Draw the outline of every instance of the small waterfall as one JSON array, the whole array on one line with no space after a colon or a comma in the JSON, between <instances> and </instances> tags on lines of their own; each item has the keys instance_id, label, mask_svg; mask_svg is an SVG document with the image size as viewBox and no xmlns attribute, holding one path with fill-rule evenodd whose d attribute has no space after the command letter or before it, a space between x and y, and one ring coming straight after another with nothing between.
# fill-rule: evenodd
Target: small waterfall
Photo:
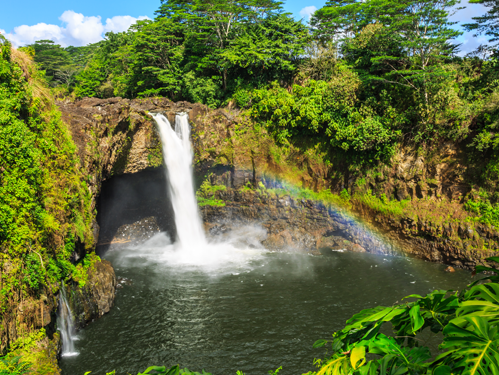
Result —
<instances>
[{"instance_id":1,"label":"small waterfall","mask_svg":"<svg viewBox=\"0 0 499 375\"><path fill-rule=\"evenodd\" d=\"M69 305L67 301L66 292L63 283L60 290L59 301L59 312L57 321L58 329L60 332L62 339L62 356L72 356L80 354L75 350L74 342L76 338L75 333L74 322L72 314Z\"/></svg>"},{"instance_id":2,"label":"small waterfall","mask_svg":"<svg viewBox=\"0 0 499 375\"><path fill-rule=\"evenodd\" d=\"M177 114L175 121L175 132L172 128L167 118L161 114L152 115L158 126L160 135L162 141L164 158L167 169L170 196L175 215L175 220L177 235L176 243L179 248L193 252L198 252L207 246L207 242L198 210L193 181L193 171L192 167L193 153L190 140L190 128L187 114Z\"/></svg>"}]
</instances>

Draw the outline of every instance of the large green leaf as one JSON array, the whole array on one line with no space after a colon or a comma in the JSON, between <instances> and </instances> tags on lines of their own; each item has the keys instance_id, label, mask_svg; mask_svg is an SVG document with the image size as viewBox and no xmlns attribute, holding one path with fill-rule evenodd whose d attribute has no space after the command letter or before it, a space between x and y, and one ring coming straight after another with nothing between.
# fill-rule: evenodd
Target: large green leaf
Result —
<instances>
[{"instance_id":1,"label":"large green leaf","mask_svg":"<svg viewBox=\"0 0 499 375\"><path fill-rule=\"evenodd\" d=\"M405 314L401 314L393 319L394 329L398 336L414 335L419 331L427 327L431 328L433 332L440 332L450 320L455 317L456 310L459 306L459 300L455 293L448 296L451 291L437 290L423 297L419 295L411 295L405 298L417 298L417 300L409 304L410 310Z\"/></svg>"},{"instance_id":2,"label":"large green leaf","mask_svg":"<svg viewBox=\"0 0 499 375\"><path fill-rule=\"evenodd\" d=\"M416 303L410 310L409 314L411 318L412 324L412 332L414 333L418 331L424 324L425 323L424 319L421 314L420 309L420 305Z\"/></svg>"},{"instance_id":3,"label":"large green leaf","mask_svg":"<svg viewBox=\"0 0 499 375\"><path fill-rule=\"evenodd\" d=\"M417 368L430 358L430 353L428 348L424 347L409 348L399 345L395 339L382 334L379 334L376 338L369 343L369 353L384 356L390 355L397 359L398 364Z\"/></svg>"},{"instance_id":4,"label":"large green leaf","mask_svg":"<svg viewBox=\"0 0 499 375\"><path fill-rule=\"evenodd\" d=\"M468 323L468 329L464 329L453 323L449 323L443 331L446 336L442 345L442 349L446 349L450 351L443 354L436 359L443 358L445 363L460 371L459 373L465 375L499 375L499 339L497 325L490 325L486 319L475 316L472 317L467 317Z\"/></svg>"},{"instance_id":5,"label":"large green leaf","mask_svg":"<svg viewBox=\"0 0 499 375\"><path fill-rule=\"evenodd\" d=\"M350 374L350 369L349 358L345 355L341 355L343 356L338 356L331 358L328 362L323 365L316 375L346 375Z\"/></svg>"},{"instance_id":6,"label":"large green leaf","mask_svg":"<svg viewBox=\"0 0 499 375\"><path fill-rule=\"evenodd\" d=\"M461 302L461 306L457 311L457 317L451 321L452 323L463 328L468 324L467 318L474 317L479 317L487 320L492 323L499 322L499 284L495 283L489 283L474 286L465 294L465 301Z\"/></svg>"},{"instance_id":7,"label":"large green leaf","mask_svg":"<svg viewBox=\"0 0 499 375\"><path fill-rule=\"evenodd\" d=\"M381 325L386 322L389 322L397 316L404 313L406 310L406 306L382 307L380 306L375 308L363 310L347 321L347 326L343 329L338 337L345 338L353 333L358 339L365 339L374 336L378 332Z\"/></svg>"},{"instance_id":8,"label":"large green leaf","mask_svg":"<svg viewBox=\"0 0 499 375\"><path fill-rule=\"evenodd\" d=\"M485 280L489 280L493 282L499 282L499 269L494 267L480 266L476 266L473 275L477 273L484 272L492 272L496 274L488 276L487 276L473 282L470 286L474 286L475 285L481 281ZM499 263L499 256L494 256L496 257L491 257L485 259L491 262Z\"/></svg>"}]
</instances>

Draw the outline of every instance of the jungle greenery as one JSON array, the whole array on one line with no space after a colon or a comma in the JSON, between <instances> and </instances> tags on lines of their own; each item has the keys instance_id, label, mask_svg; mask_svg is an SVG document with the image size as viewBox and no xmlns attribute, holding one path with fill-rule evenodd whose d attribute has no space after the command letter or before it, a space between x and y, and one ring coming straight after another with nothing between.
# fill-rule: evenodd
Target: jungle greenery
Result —
<instances>
[{"instance_id":1,"label":"jungle greenery","mask_svg":"<svg viewBox=\"0 0 499 375\"><path fill-rule=\"evenodd\" d=\"M0 330L15 327L18 337L24 338L37 331L35 321L18 317L17 307L22 305L26 315L34 311L39 311L45 300L57 292L61 281L73 276L84 284L87 269L93 265L96 257L90 255L78 262L74 262L74 253L77 247L90 249L93 243L93 233L91 227L94 214L91 208L90 193L79 166L80 162L69 129L62 121L60 112L56 109L52 95L45 85L45 81L28 56L12 48L9 42L0 35L0 276ZM11 350L18 344L21 352L26 345L12 342Z\"/></svg>"},{"instance_id":2,"label":"jungle greenery","mask_svg":"<svg viewBox=\"0 0 499 375\"><path fill-rule=\"evenodd\" d=\"M88 189L71 136L52 103L52 94L44 87L48 83L59 97L112 97L140 98L158 96L203 103L213 108L226 106L243 110L284 148L290 145L319 145L327 162L353 171L388 162L402 144L413 144L423 153L449 140L460 144L481 169L475 183L482 188L465 205L486 224L499 225L499 55L496 48L499 5L494 0L470 0L484 5L488 12L464 27L488 37L492 45L460 58L455 40L459 33L449 19L458 2L454 0L331 0L314 14L308 26L283 12L281 2L274 0L163 0L154 20L140 21L124 33L107 33L105 40L88 46L64 48L46 39L20 49L38 64L40 71L0 35L0 264L2 271L0 283L2 326L16 319L16 313L9 308L23 302L41 301L49 291L56 291L60 281L71 276L84 285L86 268L91 267L94 258L87 258L76 264L70 261L77 243L89 247L93 240L91 225L93 217ZM496 374L498 359L497 346L498 284L489 282L460 293L434 292L427 296L412 296L413 301L391 307L366 310L353 317L346 328L333 336L332 355L320 363L319 374L448 374L453 373ZM444 334L443 355L433 356L419 344L418 334L427 329ZM199 201L218 206L213 187L206 185L198 195ZM393 324L395 337L386 336L379 331L384 322ZM25 372L25 363L13 359L7 365ZM29 331L29 323L16 321L17 329ZM298 193L313 198L318 194L305 190ZM377 203L386 205L385 197L373 197ZM346 190L341 199L349 203Z\"/></svg>"},{"instance_id":3,"label":"jungle greenery","mask_svg":"<svg viewBox=\"0 0 499 375\"><path fill-rule=\"evenodd\" d=\"M481 170L474 183L485 188L487 195L476 195L475 202L481 203L472 210L483 212L497 209L499 198L499 148L498 125L499 91L498 56L495 46L499 13L497 1L473 0L484 5L488 12L463 27L488 36L491 45L460 58L457 25L449 19L459 5L458 0L331 0L315 13L307 26L283 11L281 2L274 0L206 1L162 0L155 19L140 21L123 33L108 33L103 41L83 47L62 47L50 41L42 40L24 48L44 70L48 82L63 95L71 95L75 98L119 96L129 98L164 96L176 101L181 100L203 103L213 108L227 106L244 109L284 147L289 144L320 144L326 152L326 162L352 170L387 163L402 144L414 144L422 154L445 141L461 143L473 160L479 162Z\"/></svg>"}]
</instances>

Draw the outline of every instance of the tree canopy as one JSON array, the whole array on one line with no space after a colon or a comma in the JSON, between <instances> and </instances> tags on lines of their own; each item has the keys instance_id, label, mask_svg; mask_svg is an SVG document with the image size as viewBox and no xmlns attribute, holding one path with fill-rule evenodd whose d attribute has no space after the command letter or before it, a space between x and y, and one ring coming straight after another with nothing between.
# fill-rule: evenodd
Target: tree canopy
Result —
<instances>
[{"instance_id":1,"label":"tree canopy","mask_svg":"<svg viewBox=\"0 0 499 375\"><path fill-rule=\"evenodd\" d=\"M202 103L214 108L226 105L235 105L250 111L255 120L262 121L282 144L310 138L327 143L333 155L363 164L388 160L400 142L411 142L427 145L440 140L467 141L477 152L496 153L496 119L497 63L495 55L467 58L458 57L459 47L456 39L461 33L450 19L459 6L459 0L331 0L314 13L308 25L284 12L280 0L207 1L203 0L163 0L153 20L139 21L126 32L108 33L103 41L88 46L63 48L50 41L39 41L29 47L52 85L59 85L77 98L118 96L130 98L156 96ZM495 1L475 0L489 8L488 12L466 27L479 33L486 33L494 42L498 8ZM349 105L341 105L347 98Z\"/></svg>"}]
</instances>

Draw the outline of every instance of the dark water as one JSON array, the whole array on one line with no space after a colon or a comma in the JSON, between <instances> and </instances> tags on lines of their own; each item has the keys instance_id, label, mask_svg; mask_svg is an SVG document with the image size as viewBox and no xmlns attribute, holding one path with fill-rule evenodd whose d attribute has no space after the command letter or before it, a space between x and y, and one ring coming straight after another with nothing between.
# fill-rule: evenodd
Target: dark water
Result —
<instances>
[{"instance_id":1,"label":"dark water","mask_svg":"<svg viewBox=\"0 0 499 375\"><path fill-rule=\"evenodd\" d=\"M119 261L120 253L110 251L106 257L115 264L118 276L131 278L133 282L119 291L112 311L80 332L76 346L80 356L63 358L60 363L64 375L82 375L89 370L95 375L115 370L117 374L135 374L153 364L171 366L175 364L197 371L204 369L215 374L235 374L238 369L249 375L264 374L283 365L282 374L299 374L312 370L314 357L323 357L325 349L313 349L312 345L317 339L330 337L332 332L342 328L346 320L362 309L379 305L390 305L413 293L423 294L434 289L456 289L464 287L471 280L468 272L445 273L445 266L404 258L392 258L363 254L335 252L327 256L316 256L276 253L266 253L249 261L243 265L226 267L219 271L205 272L191 268L135 261L125 266Z\"/></svg>"}]
</instances>

